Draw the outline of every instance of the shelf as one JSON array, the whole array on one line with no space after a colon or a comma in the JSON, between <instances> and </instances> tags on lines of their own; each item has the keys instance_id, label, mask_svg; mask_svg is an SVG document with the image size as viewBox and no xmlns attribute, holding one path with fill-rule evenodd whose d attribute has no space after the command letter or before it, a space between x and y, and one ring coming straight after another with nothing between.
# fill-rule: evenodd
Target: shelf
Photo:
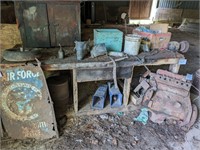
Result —
<instances>
[{"instance_id":1,"label":"shelf","mask_svg":"<svg viewBox=\"0 0 200 150\"><path fill-rule=\"evenodd\" d=\"M138 109L138 107L132 104L134 103L130 102L127 106L122 105L121 107L115 108L111 108L109 103L108 96L105 103L105 107L102 110L92 109L92 96L89 96L87 99L87 100L82 101L85 103L80 103L80 107L78 113L76 114L77 116L84 115L94 115L98 114L111 113L124 112L129 111L133 111Z\"/></svg>"}]
</instances>

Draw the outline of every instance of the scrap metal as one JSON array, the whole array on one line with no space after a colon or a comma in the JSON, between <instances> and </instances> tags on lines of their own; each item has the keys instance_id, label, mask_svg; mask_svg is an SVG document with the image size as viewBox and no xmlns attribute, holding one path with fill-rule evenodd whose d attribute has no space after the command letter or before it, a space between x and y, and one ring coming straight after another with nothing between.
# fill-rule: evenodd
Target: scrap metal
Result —
<instances>
[{"instance_id":1,"label":"scrap metal","mask_svg":"<svg viewBox=\"0 0 200 150\"><path fill-rule=\"evenodd\" d=\"M161 123L167 119L171 119L177 122L178 125L184 129L189 129L194 123L197 117L197 109L196 105L192 104L191 105L190 94L191 82L187 80L185 76L176 74L163 70L158 69L156 73L148 72L150 71L146 72L140 80L140 84L136 87L134 91L136 96L136 93L140 95L138 97L142 105L147 108L151 113L151 115L150 120L157 123Z\"/></svg>"},{"instance_id":2,"label":"scrap metal","mask_svg":"<svg viewBox=\"0 0 200 150\"><path fill-rule=\"evenodd\" d=\"M37 65L29 64L27 65L23 65L4 67L0 68L2 73L2 75L0 79L1 83L0 87L2 91L0 95L1 102L0 103L0 108L1 112L2 122L5 128L5 130L11 138L18 139L24 139L29 138L40 139L40 140L54 137L58 137L57 125L55 119L53 107L51 99L43 72L39 64Z\"/></svg>"}]
</instances>

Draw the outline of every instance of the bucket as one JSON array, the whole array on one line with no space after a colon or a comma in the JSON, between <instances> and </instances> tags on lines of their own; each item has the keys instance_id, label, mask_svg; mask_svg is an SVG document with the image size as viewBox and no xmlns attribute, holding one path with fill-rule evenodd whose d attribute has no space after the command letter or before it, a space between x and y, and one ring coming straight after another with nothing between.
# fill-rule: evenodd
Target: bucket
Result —
<instances>
[{"instance_id":1,"label":"bucket","mask_svg":"<svg viewBox=\"0 0 200 150\"><path fill-rule=\"evenodd\" d=\"M125 53L129 55L137 55L139 51L140 48L141 38L140 36L131 34L129 34L125 36L124 52Z\"/></svg>"}]
</instances>

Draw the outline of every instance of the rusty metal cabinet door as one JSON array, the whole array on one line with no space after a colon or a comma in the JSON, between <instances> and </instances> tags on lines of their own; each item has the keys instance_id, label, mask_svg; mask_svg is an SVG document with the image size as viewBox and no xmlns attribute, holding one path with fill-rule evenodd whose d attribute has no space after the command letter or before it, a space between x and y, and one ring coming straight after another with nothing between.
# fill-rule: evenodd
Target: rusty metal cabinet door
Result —
<instances>
[{"instance_id":1,"label":"rusty metal cabinet door","mask_svg":"<svg viewBox=\"0 0 200 150\"><path fill-rule=\"evenodd\" d=\"M62 46L73 46L75 40L80 40L80 4L75 2L71 3L70 2L66 3L58 2L56 3L48 3L48 14L50 26L50 32L51 46L58 46L59 42Z\"/></svg>"},{"instance_id":2,"label":"rusty metal cabinet door","mask_svg":"<svg viewBox=\"0 0 200 150\"><path fill-rule=\"evenodd\" d=\"M26 47L50 47L49 28L49 26L47 14L47 4L43 3L29 2L16 2L15 7L16 11L16 15L18 19L18 22L21 33L23 44Z\"/></svg>"}]
</instances>

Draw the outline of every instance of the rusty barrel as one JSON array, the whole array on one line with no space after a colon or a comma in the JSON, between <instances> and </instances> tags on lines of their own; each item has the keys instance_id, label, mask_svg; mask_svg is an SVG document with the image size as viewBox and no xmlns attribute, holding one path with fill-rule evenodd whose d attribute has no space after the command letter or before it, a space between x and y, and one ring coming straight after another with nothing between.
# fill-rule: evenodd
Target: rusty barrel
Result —
<instances>
[{"instance_id":1,"label":"rusty barrel","mask_svg":"<svg viewBox=\"0 0 200 150\"><path fill-rule=\"evenodd\" d=\"M61 118L66 114L68 102L69 102L69 80L67 76L63 76L63 75L61 76L53 76L48 78L47 81L48 86L52 100L54 104L54 108L56 117L57 119Z\"/></svg>"}]
</instances>

